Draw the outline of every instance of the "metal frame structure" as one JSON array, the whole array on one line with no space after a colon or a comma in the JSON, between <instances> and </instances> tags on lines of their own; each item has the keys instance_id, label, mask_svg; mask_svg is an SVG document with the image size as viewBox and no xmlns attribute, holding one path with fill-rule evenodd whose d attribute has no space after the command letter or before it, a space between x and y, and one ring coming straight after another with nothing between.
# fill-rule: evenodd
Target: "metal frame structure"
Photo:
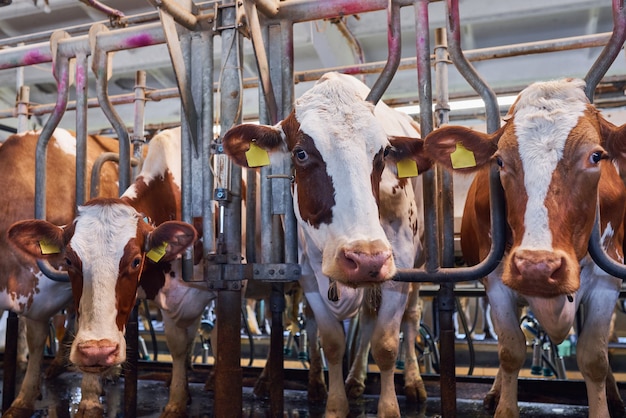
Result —
<instances>
[{"instance_id":1,"label":"metal frame structure","mask_svg":"<svg viewBox=\"0 0 626 418\"><path fill-rule=\"evenodd\" d=\"M58 93L55 105L30 105L27 88L20 79L15 109L0 111L0 118L17 117L22 128L29 114L51 114L41 133L37 149L37 189L35 217L45 217L45 160L48 141L67 109L76 110L77 154L77 205L86 201L84 174L88 107L101 107L119 138L120 193L128 187L132 178L131 155L139 159L144 141L143 113L145 101L179 97L183 111L183 222L202 216L205 237L216 236L216 240L204 239L205 281L218 292L217 317L238 319L220 322L217 347L229 347L216 353L215 416L241 416L242 373L238 354L241 281L245 279L272 281L272 329L282 329L283 283L299 278L295 221L290 193L290 161L285 161L282 167L263 167L258 186L253 172L246 175L250 194L258 189L261 196L261 238L263 251L258 258L249 247L246 266L241 264L241 169L232 165L222 151L220 138L214 139L213 125L219 124L222 133L242 121L241 98L246 88L260 87L260 122L272 124L289 115L294 99L294 82L316 79L325 71L334 70L353 74L377 72L381 74L367 99L377 103L397 70L417 69L419 103L433 103L431 73L433 62L436 79L437 122L447 121L446 69L448 57L485 102L488 132L498 130L500 114L494 93L471 66L470 61L593 46L607 45L587 77L589 96L623 46L626 35L626 19L623 2L613 0L614 33L462 52L460 42L458 0L446 0L448 28L436 32L434 53L430 46L428 14L429 0L338 0L323 2L308 0L244 0L241 4L226 0L196 4L189 0L155 0L159 15L128 18L129 28L110 30L102 24L91 25L88 34L73 36L60 30L51 34L50 41L0 50L0 70L53 61ZM396 280L440 283L439 300L442 367L441 372L442 417L456 417L453 311L455 282L477 280L495 268L504 254L504 217L502 192L497 172L491 174L492 248L489 256L479 265L469 268L452 268L453 236L451 201L452 178L434 170L423 175L426 241L426 264L423 270L400 270ZM388 60L383 62L294 73L293 28L294 23L337 17L347 13L364 13L384 9L388 10ZM110 98L107 87L110 52L167 43L179 88L149 92L145 85L145 73L138 71L134 93ZM272 333L270 366L272 383L271 402L273 416L283 415L282 333ZM398 9L410 6L415 9L416 58L400 60ZM257 57L258 79L243 80L241 53L243 34L251 39ZM126 369L125 416L135 417L137 359L129 358L130 366ZM599 233L595 230L589 248L596 261L611 274L626 279L625 267L611 262L599 247ZM115 104L136 103L132 136L115 109ZM431 106L420 106L421 134L425 135L434 130ZM85 97L89 55L97 85L97 98ZM214 36L222 36L220 79L214 80ZM254 241L254 205L249 203L246 229L250 243ZM127 328L131 355L136 352L136 315ZM189 280L193 257L190 250L185 256L185 279ZM74 72L77 100L69 104L69 85ZM219 219L217 232L214 227L214 202L218 203ZM219 120L215 116L214 91L219 99ZM5 369L5 383L11 382ZM12 400L2 397L5 405ZM252 193L246 201L254 202Z\"/></svg>"}]
</instances>

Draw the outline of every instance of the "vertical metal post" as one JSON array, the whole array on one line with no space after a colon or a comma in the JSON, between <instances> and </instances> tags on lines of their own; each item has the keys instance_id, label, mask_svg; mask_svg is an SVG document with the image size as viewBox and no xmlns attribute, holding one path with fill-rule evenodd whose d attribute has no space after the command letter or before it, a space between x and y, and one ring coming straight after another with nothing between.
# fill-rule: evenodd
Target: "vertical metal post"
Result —
<instances>
[{"instance_id":1,"label":"vertical metal post","mask_svg":"<svg viewBox=\"0 0 626 418\"><path fill-rule=\"evenodd\" d=\"M131 137L131 141L133 148L132 155L139 163L133 169L132 178L134 179L141 170L143 162L143 146L146 142L144 133L145 129L145 123L144 119L145 114L146 94L146 72L143 70L138 70L136 74L134 90L134 115L133 132Z\"/></svg>"},{"instance_id":2,"label":"vertical metal post","mask_svg":"<svg viewBox=\"0 0 626 418\"><path fill-rule=\"evenodd\" d=\"M87 164L86 154L87 150L87 98L88 68L87 55L84 53L77 53L76 58L75 83L76 99L76 170L75 174L76 180L76 206L81 205L86 202L87 190L86 184Z\"/></svg>"},{"instance_id":3,"label":"vertical metal post","mask_svg":"<svg viewBox=\"0 0 626 418\"><path fill-rule=\"evenodd\" d=\"M453 315L455 305L454 290L454 283L441 283L437 298L439 315L440 343L440 363L442 410L442 417L456 417L456 372ZM439 193L440 213L439 220L440 242L442 250L440 265L444 267L454 267L454 244L452 175L446 171L436 167L436 173ZM445 30L438 28L435 32L435 70L437 107L436 111L438 123L446 123L448 118L447 73L447 46Z\"/></svg>"},{"instance_id":4,"label":"vertical metal post","mask_svg":"<svg viewBox=\"0 0 626 418\"><path fill-rule=\"evenodd\" d=\"M215 416L226 417L242 417L242 370L240 361L241 345L240 333L241 303L241 281L227 280L228 287L218 291L217 308L217 317L220 322L218 329L218 345L215 372ZM241 85L242 73L241 40L236 25L236 6L222 8L222 48L221 63L223 74L220 85L221 118L220 125L221 132L225 132L233 126L241 122ZM230 181L231 199L220 203L224 207L223 216L225 248L229 264L241 263L241 189L242 169L228 161L231 176Z\"/></svg>"},{"instance_id":5,"label":"vertical metal post","mask_svg":"<svg viewBox=\"0 0 626 418\"><path fill-rule=\"evenodd\" d=\"M27 86L20 86L19 89L17 105L16 114L17 112L17 133L25 132L28 127L29 104L29 100L30 88ZM21 66L20 69L24 69Z\"/></svg>"},{"instance_id":6,"label":"vertical metal post","mask_svg":"<svg viewBox=\"0 0 626 418\"><path fill-rule=\"evenodd\" d=\"M6 412L14 400L17 383L16 375L17 371L17 354L19 319L16 313L9 311L8 313L4 356L3 367L2 407L2 413Z\"/></svg>"}]
</instances>

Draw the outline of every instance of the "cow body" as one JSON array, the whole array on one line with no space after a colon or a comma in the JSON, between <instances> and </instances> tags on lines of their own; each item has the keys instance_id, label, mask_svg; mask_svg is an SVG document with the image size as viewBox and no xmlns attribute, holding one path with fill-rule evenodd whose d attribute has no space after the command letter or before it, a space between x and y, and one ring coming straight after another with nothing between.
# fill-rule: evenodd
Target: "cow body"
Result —
<instances>
[{"instance_id":1,"label":"cow body","mask_svg":"<svg viewBox=\"0 0 626 418\"><path fill-rule=\"evenodd\" d=\"M31 416L34 411L34 403L39 393L41 364L45 342L49 329L50 318L68 305L72 296L70 284L51 280L41 273L32 259L26 260L14 256L7 240L7 231L12 223L19 220L30 218L34 215L35 179L35 153L39 132L30 131L9 137L0 148L0 185L3 191L0 201L0 210L3 215L0 219L0 250L3 255L0 259L0 309L7 309L17 313L26 323L29 358L25 376L19 392L11 407L5 412L5 416ZM58 128L50 139L47 153L46 216L53 224L62 225L71 221L75 208L75 194L76 138L69 132ZM96 158L104 152L117 152L118 142L110 138L89 136L87 140L87 162L88 174ZM100 193L104 196L117 196L117 168L107 163L102 170L100 180ZM83 387L85 393L90 389Z\"/></svg>"},{"instance_id":2,"label":"cow body","mask_svg":"<svg viewBox=\"0 0 626 418\"><path fill-rule=\"evenodd\" d=\"M151 140L143 167L135 182L125 191L121 198L93 199L81 206L75 219L64 229L44 221L31 220L14 224L8 235L19 252L38 258L62 259L70 277L77 310L77 332L71 348L70 360L95 382L98 375L126 361L126 348L124 336L126 323L138 295L155 301L163 313L166 339L173 360L169 399L162 416L184 416L189 395L186 372L191 347L197 331L200 317L205 307L214 296L200 277L194 277L202 283L190 284L182 280L180 260L177 256L195 242L197 232L191 225L178 221L181 215L180 196L180 127L160 133ZM83 392L80 409L90 412L103 410L98 397L86 397ZM42 254L38 244L42 239L59 248L58 254Z\"/></svg>"},{"instance_id":3,"label":"cow body","mask_svg":"<svg viewBox=\"0 0 626 418\"><path fill-rule=\"evenodd\" d=\"M353 77L329 72L297 101L290 116L275 126L241 125L227 132L223 140L225 151L238 165L247 166L245 154L253 143L270 153L270 157L286 152L291 154L295 171L293 189L294 207L299 227L300 262L303 274L300 280L307 302L312 309L328 364L329 381L326 417L345 417L349 411L342 371L342 361L345 349L345 336L342 321L356 315L364 306L361 333L366 353L370 341L373 356L381 371L381 393L378 407L380 416L400 416L393 380L394 367L398 352L400 325L405 311L413 315L412 333L419 327L419 311L417 307L417 293L410 299L411 284L391 281L397 267L413 267L418 253L421 249L419 241L420 221L411 181L396 178L394 164L387 168L385 163L407 158L416 160L421 171L427 169L430 163L421 159L421 140L415 139L417 132L406 115L402 117L381 103L375 108L364 100L369 89ZM406 358L405 385L415 398L424 400L426 395L415 358ZM363 388L366 361L355 361L348 380L356 379ZM390 133L414 137L389 139L380 114L386 116ZM311 371L309 376L322 381L321 370Z\"/></svg>"},{"instance_id":4,"label":"cow body","mask_svg":"<svg viewBox=\"0 0 626 418\"><path fill-rule=\"evenodd\" d=\"M622 281L603 272L590 258L586 248L595 218L597 200L599 204L603 247L610 257L623 263L624 208L626 203L626 190L616 167L624 167L623 144L626 129L616 127L604 119L585 97L583 81L567 79L531 85L520 94L501 129L489 136L460 127L443 127L426 137L426 148L429 155L448 169L455 168L450 155L461 145L474 154L476 165L462 168L466 171L478 170L467 197L461 231L462 249L468 264L476 264L487 255L490 247L490 226L488 180L490 161L498 165L506 201L508 230L506 255L501 263L484 281L498 338L500 366L494 384L484 403L488 408L496 405L496 417L519 417L517 402L517 377L526 355L525 339L519 325L519 305L526 304L555 344L562 342L574 324L577 308L584 306L584 321L578 337L577 362L586 383L589 402L589 417L609 417L609 409L624 410L608 363L607 344L611 317Z\"/></svg>"}]
</instances>

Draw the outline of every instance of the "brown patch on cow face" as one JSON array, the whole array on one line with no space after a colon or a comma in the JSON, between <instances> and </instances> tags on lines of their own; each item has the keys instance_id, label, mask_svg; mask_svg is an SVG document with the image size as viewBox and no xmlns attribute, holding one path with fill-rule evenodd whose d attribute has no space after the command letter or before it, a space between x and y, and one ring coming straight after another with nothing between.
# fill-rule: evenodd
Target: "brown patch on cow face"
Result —
<instances>
[{"instance_id":1,"label":"brown patch on cow face","mask_svg":"<svg viewBox=\"0 0 626 418\"><path fill-rule=\"evenodd\" d=\"M287 137L288 146L292 154L292 159L295 172L295 182L298 192L298 208L302 220L317 228L323 223L330 224L332 220L332 209L335 205L335 189L331 178L328 174L326 164L316 147L312 138L299 130L300 126L293 113L283 123L283 129Z\"/></svg>"},{"instance_id":2,"label":"brown patch on cow face","mask_svg":"<svg viewBox=\"0 0 626 418\"><path fill-rule=\"evenodd\" d=\"M373 167L371 175L372 192L378 207L380 204L380 184L382 176L383 171L385 167L384 157L384 152L382 149L373 157Z\"/></svg>"},{"instance_id":3,"label":"brown patch on cow face","mask_svg":"<svg viewBox=\"0 0 626 418\"><path fill-rule=\"evenodd\" d=\"M142 250L143 244L143 235L140 225L138 235L136 239L131 239L124 248L124 252L119 264L119 275L116 283L115 290L117 307L117 314L116 323L119 330L123 331L124 327L135 304L137 291L142 270L146 261Z\"/></svg>"}]
</instances>

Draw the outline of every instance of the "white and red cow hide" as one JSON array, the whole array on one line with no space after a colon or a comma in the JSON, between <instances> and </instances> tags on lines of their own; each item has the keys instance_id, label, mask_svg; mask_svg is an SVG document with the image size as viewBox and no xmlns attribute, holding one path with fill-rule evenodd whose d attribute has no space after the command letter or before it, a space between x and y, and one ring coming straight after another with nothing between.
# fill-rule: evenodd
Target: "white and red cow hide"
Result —
<instances>
[{"instance_id":1,"label":"white and red cow hide","mask_svg":"<svg viewBox=\"0 0 626 418\"><path fill-rule=\"evenodd\" d=\"M3 415L7 417L30 417L34 412L34 402L40 394L40 374L45 342L48 335L50 318L70 303L72 296L70 284L51 280L40 272L32 258L24 259L13 254L7 238L7 231L14 222L34 217L35 177L35 161L36 147L40 132L30 131L10 136L0 147L0 186L3 191L0 197L0 253L0 308L15 311L26 324L29 357L26 371L19 392L11 405ZM56 129L49 142L47 151L46 216L52 224L62 225L70 222L75 212L75 195L76 137L64 129ZM118 142L112 138L97 136L87 136L87 188L89 183L91 169L98 156L104 152L118 152ZM100 195L110 197L118 195L118 174L116 165L108 163L102 167L100 179ZM87 383L83 388L83 392L90 392Z\"/></svg>"},{"instance_id":2,"label":"white and red cow hide","mask_svg":"<svg viewBox=\"0 0 626 418\"><path fill-rule=\"evenodd\" d=\"M468 193L461 229L462 251L469 264L476 264L488 254L491 243L488 184L488 174L491 164L497 164L506 202L507 236L507 252L499 266L483 280L489 301L498 338L500 366L494 383L485 400L485 406L495 409L495 417L519 417L517 401L517 378L526 357L526 342L519 323L519 305L527 304L553 342L558 345L569 333L579 307L584 307L584 319L577 342L577 363L586 383L590 417L609 417L609 409L621 416L624 410L608 361L607 346L611 317L622 281L607 274L592 261L587 248L599 201L602 245L610 257L623 263L624 214L626 189L618 173L625 165L626 126L617 127L605 120L586 98L583 80L566 79L533 84L522 91L507 115L504 126L492 134L483 134L464 127L452 126L443 127L429 134L425 141L428 154L445 168L477 173Z\"/></svg>"},{"instance_id":3,"label":"white and red cow hide","mask_svg":"<svg viewBox=\"0 0 626 418\"><path fill-rule=\"evenodd\" d=\"M10 239L17 250L32 257L63 261L70 277L77 310L77 332L71 348L70 360L88 376L95 376L126 361L125 328L128 317L135 304L137 296L154 300L162 311L167 345L173 359L169 400L161 416L185 416L189 395L186 371L191 347L196 335L201 315L205 307L214 297L200 276L193 279L201 282L191 284L182 280L179 254L197 241L197 232L193 226L179 221L181 217L180 184L181 174L180 127L157 134L150 142L147 155L140 173L135 181L120 198L93 199L78 208L78 214L66 228L61 228L49 222L38 220L25 221L14 224L9 232ZM85 397L84 393L79 408L90 413L103 409L98 397ZM39 244L43 241L58 249L59 254L43 254ZM193 274L202 274L197 267Z\"/></svg>"},{"instance_id":4,"label":"white and red cow hide","mask_svg":"<svg viewBox=\"0 0 626 418\"><path fill-rule=\"evenodd\" d=\"M412 268L421 249L419 238L421 223L411 181L396 178L396 161L409 159L417 162L420 172L430 168L430 161L422 157L422 142L409 118L379 103L376 107L364 100L370 90L356 78L336 73L328 73L297 101L293 112L276 126L245 124L231 129L223 138L225 152L239 165L248 166L245 155L252 145L270 152L270 157L285 153L291 154L295 171L293 189L294 206L299 228L300 262L303 270L300 282L319 329L322 347L328 363L329 381L326 417L346 417L349 411L347 396L343 383L342 364L345 348L345 338L342 321L355 316L364 305L361 329L364 340L371 343L372 354L381 372L381 394L377 409L380 416L400 416L393 378L399 343L400 324L408 304L411 284L391 281L398 267ZM407 360L405 375L405 390L424 401L426 394L415 358ZM351 377L363 381L365 374L364 366L357 361L351 372ZM419 310L409 307L407 313L414 314L412 327L414 333L419 325ZM417 307L417 295L410 301ZM390 138L388 133L405 137ZM321 370L317 378L323 382Z\"/></svg>"}]
</instances>

